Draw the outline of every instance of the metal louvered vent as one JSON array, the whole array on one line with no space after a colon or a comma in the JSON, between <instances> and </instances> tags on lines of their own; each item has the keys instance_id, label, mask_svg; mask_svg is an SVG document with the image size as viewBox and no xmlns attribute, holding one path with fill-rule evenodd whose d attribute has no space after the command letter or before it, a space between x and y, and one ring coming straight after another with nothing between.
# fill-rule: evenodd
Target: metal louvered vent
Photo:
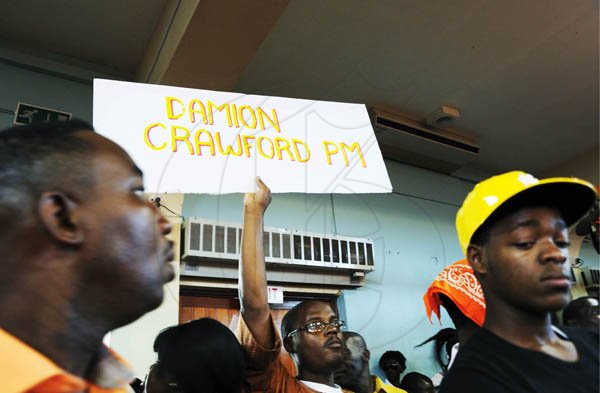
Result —
<instances>
[{"instance_id":1,"label":"metal louvered vent","mask_svg":"<svg viewBox=\"0 0 600 393\"><path fill-rule=\"evenodd\" d=\"M318 269L347 269L347 271L368 273L375 269L374 262L373 242L369 239L332 235L319 234L276 228L264 228L264 245L265 261L270 264ZM203 260L228 260L239 261L242 235L242 225L236 224L225 224L221 222L195 218L191 218L186 221L184 231L184 250L182 259L186 261Z\"/></svg>"},{"instance_id":2,"label":"metal louvered vent","mask_svg":"<svg viewBox=\"0 0 600 393\"><path fill-rule=\"evenodd\" d=\"M572 277L574 277L574 285L578 285L582 288L585 288L589 296L597 296L598 291L600 288L600 270L592 268L586 267L580 268L572 268Z\"/></svg>"},{"instance_id":3,"label":"metal louvered vent","mask_svg":"<svg viewBox=\"0 0 600 393\"><path fill-rule=\"evenodd\" d=\"M589 285L593 285L598 286L600 285L600 270L598 269L590 269L592 268L588 269L587 273L589 277Z\"/></svg>"}]
</instances>

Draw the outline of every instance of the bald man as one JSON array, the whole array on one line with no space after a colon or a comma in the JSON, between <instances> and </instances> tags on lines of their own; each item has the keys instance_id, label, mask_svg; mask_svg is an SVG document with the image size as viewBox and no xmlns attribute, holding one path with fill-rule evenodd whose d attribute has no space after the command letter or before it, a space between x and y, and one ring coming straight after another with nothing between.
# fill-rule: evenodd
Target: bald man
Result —
<instances>
[{"instance_id":1,"label":"bald man","mask_svg":"<svg viewBox=\"0 0 600 393\"><path fill-rule=\"evenodd\" d=\"M370 374L369 366L370 354L364 339L360 334L353 332L342 332L345 346L345 359L342 366L335 374L335 380L337 384L356 393L407 393L403 390L392 385L384 384L379 377Z\"/></svg>"}]
</instances>

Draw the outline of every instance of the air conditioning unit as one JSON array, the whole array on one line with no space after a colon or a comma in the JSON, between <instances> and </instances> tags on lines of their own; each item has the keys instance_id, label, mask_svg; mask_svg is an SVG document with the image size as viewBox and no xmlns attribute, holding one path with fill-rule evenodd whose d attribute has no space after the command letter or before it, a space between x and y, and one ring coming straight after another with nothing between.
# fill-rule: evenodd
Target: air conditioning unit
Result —
<instances>
[{"instance_id":1,"label":"air conditioning unit","mask_svg":"<svg viewBox=\"0 0 600 393\"><path fill-rule=\"evenodd\" d=\"M396 114L392 114L378 109L371 109L372 121L383 156L390 159L449 174L464 166L479 156L480 147L471 140L447 130L426 126L418 122Z\"/></svg>"},{"instance_id":2,"label":"air conditioning unit","mask_svg":"<svg viewBox=\"0 0 600 393\"><path fill-rule=\"evenodd\" d=\"M373 241L369 239L298 231L291 231L287 229L264 227L264 252L268 270L267 274L270 281L310 281L315 284L328 284L356 286L361 285L365 275L375 269ZM221 278L237 278L237 266L240 256L242 233L242 225L197 218L189 218L184 224L182 262L182 275L200 276L217 274ZM222 270L215 272L209 268L216 265ZM229 271L222 274L223 269L233 269L233 274Z\"/></svg>"}]
</instances>

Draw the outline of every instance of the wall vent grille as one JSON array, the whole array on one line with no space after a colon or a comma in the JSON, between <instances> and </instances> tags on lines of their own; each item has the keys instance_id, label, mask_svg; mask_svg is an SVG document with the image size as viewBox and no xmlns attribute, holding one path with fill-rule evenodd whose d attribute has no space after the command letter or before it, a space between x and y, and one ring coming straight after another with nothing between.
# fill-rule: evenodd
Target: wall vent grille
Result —
<instances>
[{"instance_id":1,"label":"wall vent grille","mask_svg":"<svg viewBox=\"0 0 600 393\"><path fill-rule=\"evenodd\" d=\"M592 268L588 269L589 281L591 285L599 286L600 284L600 270L598 269L590 269Z\"/></svg>"},{"instance_id":2,"label":"wall vent grille","mask_svg":"<svg viewBox=\"0 0 600 393\"><path fill-rule=\"evenodd\" d=\"M303 266L310 268L335 269L347 269L351 271L363 271L367 273L375 269L373 243L371 239L324 234L320 234L276 228L270 228L266 227L264 231L264 242L265 262L273 264ZM184 246L183 261L191 261L199 259L208 260L239 260L242 235L242 226L238 224L227 224L220 222L196 218L191 218L186 221L184 229Z\"/></svg>"}]
</instances>

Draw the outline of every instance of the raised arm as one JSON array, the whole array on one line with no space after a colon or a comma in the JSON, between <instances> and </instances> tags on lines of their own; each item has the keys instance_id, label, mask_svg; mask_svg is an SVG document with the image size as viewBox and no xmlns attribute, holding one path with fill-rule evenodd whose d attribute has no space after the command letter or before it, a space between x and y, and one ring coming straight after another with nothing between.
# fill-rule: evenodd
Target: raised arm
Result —
<instances>
[{"instance_id":1,"label":"raised arm","mask_svg":"<svg viewBox=\"0 0 600 393\"><path fill-rule=\"evenodd\" d=\"M258 344L265 348L271 348L274 344L274 334L270 318L270 310L267 298L267 286L263 239L263 216L271 200L270 189L257 177L258 189L256 193L247 193L244 198L244 217L239 284L239 294L242 316Z\"/></svg>"}]
</instances>

